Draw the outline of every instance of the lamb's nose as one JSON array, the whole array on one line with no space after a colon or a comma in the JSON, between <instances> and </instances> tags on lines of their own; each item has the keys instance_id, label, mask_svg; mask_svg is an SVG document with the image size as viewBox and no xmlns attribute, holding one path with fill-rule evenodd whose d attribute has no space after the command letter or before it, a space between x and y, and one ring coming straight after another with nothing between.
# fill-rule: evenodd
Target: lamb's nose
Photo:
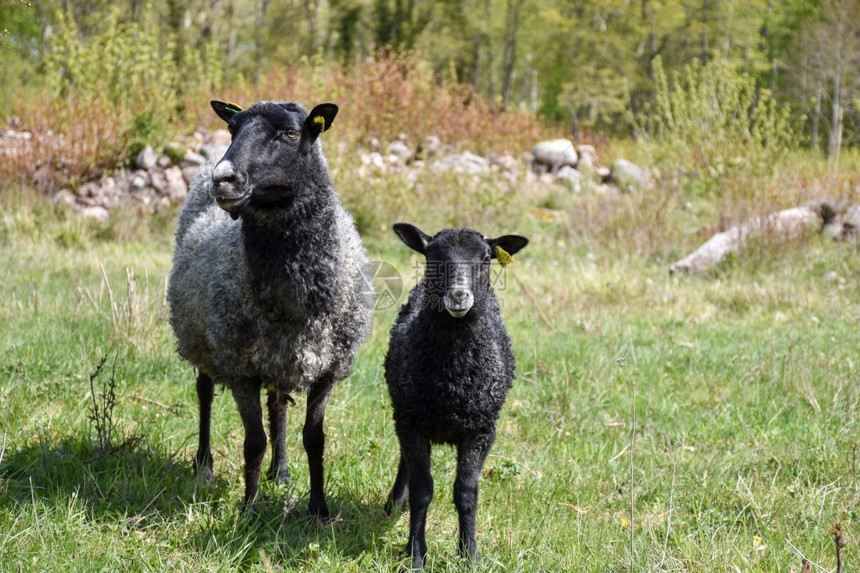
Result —
<instances>
[{"instance_id":1,"label":"lamb's nose","mask_svg":"<svg viewBox=\"0 0 860 573\"><path fill-rule=\"evenodd\" d=\"M470 294L468 290L462 289L456 289L451 292L451 300L457 303L462 303L466 302Z\"/></svg>"}]
</instances>

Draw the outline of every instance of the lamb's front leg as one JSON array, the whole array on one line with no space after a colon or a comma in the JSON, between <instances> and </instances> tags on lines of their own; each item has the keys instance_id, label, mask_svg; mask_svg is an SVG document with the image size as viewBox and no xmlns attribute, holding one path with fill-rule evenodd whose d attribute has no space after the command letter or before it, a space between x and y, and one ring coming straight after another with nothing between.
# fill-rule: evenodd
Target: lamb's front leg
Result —
<instances>
[{"instance_id":1,"label":"lamb's front leg","mask_svg":"<svg viewBox=\"0 0 860 573\"><path fill-rule=\"evenodd\" d=\"M259 387L252 384L238 384L232 388L232 393L242 419L245 432L244 448L245 470L245 495L242 509L254 513L259 484L262 462L265 452L267 439L263 426Z\"/></svg>"},{"instance_id":2,"label":"lamb's front leg","mask_svg":"<svg viewBox=\"0 0 860 573\"><path fill-rule=\"evenodd\" d=\"M408 554L412 557L412 569L417 570L423 569L427 552L427 548L425 535L427 511L433 497L433 480L431 472L430 443L427 439L419 436L400 436L401 450L408 474L408 491L410 514L410 527L409 538L406 549Z\"/></svg>"},{"instance_id":3,"label":"lamb's front leg","mask_svg":"<svg viewBox=\"0 0 860 573\"><path fill-rule=\"evenodd\" d=\"M323 459L325 438L323 427L326 406L334 386L334 378L327 375L315 383L309 390L305 425L303 429L303 442L308 458L310 482L310 491L309 510L310 514L325 519L329 517L329 511L325 497L324 488L324 466Z\"/></svg>"},{"instance_id":4,"label":"lamb's front leg","mask_svg":"<svg viewBox=\"0 0 860 573\"><path fill-rule=\"evenodd\" d=\"M269 419L272 456L271 464L266 474L268 479L283 485L289 484L289 471L286 457L285 444L285 435L287 402L291 400L286 393L270 389L267 393L267 404Z\"/></svg>"},{"instance_id":5,"label":"lamb's front leg","mask_svg":"<svg viewBox=\"0 0 860 573\"><path fill-rule=\"evenodd\" d=\"M459 548L460 554L473 560L477 557L476 536L476 513L478 502L478 483L484 462L493 444L495 437L494 433L484 433L469 436L458 445L458 459L456 476L454 484L454 503L458 513L459 521Z\"/></svg>"}]
</instances>

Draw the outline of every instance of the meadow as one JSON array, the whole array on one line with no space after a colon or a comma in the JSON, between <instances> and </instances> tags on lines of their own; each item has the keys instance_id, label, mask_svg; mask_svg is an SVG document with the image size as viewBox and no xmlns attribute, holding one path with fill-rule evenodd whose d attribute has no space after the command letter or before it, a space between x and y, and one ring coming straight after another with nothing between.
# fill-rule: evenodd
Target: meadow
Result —
<instances>
[{"instance_id":1,"label":"meadow","mask_svg":"<svg viewBox=\"0 0 860 573\"><path fill-rule=\"evenodd\" d=\"M668 266L707 238L703 232L724 210L737 215L745 206L726 207L725 196L680 195L668 187L611 195L512 185L495 178L431 177L412 184L391 175L366 183L351 177L352 159L334 149L332 164L335 183L358 220L371 259L391 263L402 274L405 293L421 264L389 231L392 222L406 219L429 231L452 225L470 225L489 235L518 232L532 239L496 284L518 361L517 379L500 418L498 439L484 469L478 514L479 570L490 571L801 571L805 559L815 571L853 570L857 561L858 451L857 323L860 310L858 245L814 235L788 242L762 238L709 273L670 276ZM191 467L198 432L193 370L176 355L164 300L177 207L154 214L116 212L104 223L87 222L23 191L4 196L0 232L0 503L0 571L225 571L393 571L405 564L406 516L388 520L381 509L396 470L397 444L381 365L396 307L374 313L371 337L361 350L350 376L337 387L327 412L326 487L335 519L324 524L307 517L307 469L300 436L304 397L289 412L287 443L292 485L263 484L260 520L251 524L238 513L242 492L242 427L231 397L217 392L213 412L214 484L198 482ZM456 551L456 516L451 499L455 458L450 447L433 449L436 494L428 516L429 572L462 570ZM787 181L801 173L843 197L856 193L856 178L831 178L817 160L799 154L786 160ZM767 188L751 194L753 204L785 205L801 193L794 187L776 198ZM843 160L843 172L852 173L851 157Z\"/></svg>"}]
</instances>

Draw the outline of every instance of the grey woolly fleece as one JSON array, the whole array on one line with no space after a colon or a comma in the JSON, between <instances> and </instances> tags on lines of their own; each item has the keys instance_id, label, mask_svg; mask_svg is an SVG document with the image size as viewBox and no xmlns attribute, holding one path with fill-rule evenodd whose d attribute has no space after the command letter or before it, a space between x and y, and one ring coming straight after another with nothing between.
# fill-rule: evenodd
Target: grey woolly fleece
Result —
<instances>
[{"instance_id":1,"label":"grey woolly fleece","mask_svg":"<svg viewBox=\"0 0 860 573\"><path fill-rule=\"evenodd\" d=\"M174 261L167 294L170 305L170 321L177 336L179 354L218 383L230 387L251 384L285 392L304 390L325 374L337 380L346 377L357 350L368 334L373 295L361 274L367 258L352 219L338 201L318 142L312 151L316 168L313 173L297 174L298 184L283 204L262 208L248 207L236 221L209 196L213 164L206 165L191 188L178 225Z\"/></svg>"},{"instance_id":2,"label":"grey woolly fleece","mask_svg":"<svg viewBox=\"0 0 860 573\"><path fill-rule=\"evenodd\" d=\"M393 405L395 426L398 435L422 435L432 442L458 444L465 433L495 433L495 424L515 376L515 362L510 339L503 322L495 293L490 289L466 317L456 318L436 308L438 301L428 288L426 276L414 287L406 304L402 306L391 332L390 345L385 361L385 374Z\"/></svg>"}]
</instances>

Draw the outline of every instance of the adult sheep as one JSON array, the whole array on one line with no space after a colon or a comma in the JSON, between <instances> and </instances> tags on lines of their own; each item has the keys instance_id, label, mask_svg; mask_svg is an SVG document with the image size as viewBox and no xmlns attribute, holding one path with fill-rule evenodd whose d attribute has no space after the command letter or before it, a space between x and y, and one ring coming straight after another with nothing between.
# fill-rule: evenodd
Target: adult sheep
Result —
<instances>
[{"instance_id":1,"label":"adult sheep","mask_svg":"<svg viewBox=\"0 0 860 573\"><path fill-rule=\"evenodd\" d=\"M234 104L212 100L214 112L227 123L233 140L225 154L215 165L208 164L192 185L176 231L176 246L167 294L179 354L198 369L197 388L200 415L199 444L194 463L203 478L211 481L210 423L214 384L223 385L231 390L244 426L245 491L243 509L254 512L266 442L260 398L261 390L266 389L273 458L266 477L285 483L290 481L285 451L286 406L291 392L308 391L303 440L308 459L310 479L309 513L325 518L329 514L323 487L324 412L335 382L346 377L359 346L367 336L373 296L363 275L367 257L352 219L339 202L317 137L330 127L338 109L333 103L317 105L309 114L297 103L259 102L244 111Z\"/></svg>"},{"instance_id":2,"label":"adult sheep","mask_svg":"<svg viewBox=\"0 0 860 573\"><path fill-rule=\"evenodd\" d=\"M393 230L405 244L426 257L425 275L413 289L391 329L390 345L385 360L385 375L393 407L393 415L401 453L396 478L385 508L388 514L409 504L410 529L407 547L414 570L423 568L426 552L425 529L427 510L433 496L433 482L430 465L431 443L453 444L457 449L457 467L453 494L459 520L459 547L461 554L473 559L476 555L475 524L480 471L495 440L497 419L515 375L515 362L510 340L500 313L500 306L491 285L490 264L494 257L505 263L529 242L525 237L510 235L489 239L470 229L447 229L431 237L413 225L397 223Z\"/></svg>"}]
</instances>

